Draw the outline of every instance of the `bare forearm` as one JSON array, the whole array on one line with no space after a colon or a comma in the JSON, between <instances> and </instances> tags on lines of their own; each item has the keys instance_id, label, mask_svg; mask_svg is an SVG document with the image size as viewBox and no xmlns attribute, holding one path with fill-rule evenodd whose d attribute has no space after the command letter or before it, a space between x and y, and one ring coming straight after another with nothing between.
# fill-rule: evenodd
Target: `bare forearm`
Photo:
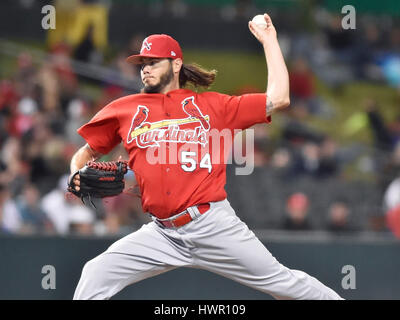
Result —
<instances>
[{"instance_id":1,"label":"bare forearm","mask_svg":"<svg viewBox=\"0 0 400 320\"><path fill-rule=\"evenodd\" d=\"M94 160L98 158L98 157L102 155L98 153L93 150L86 144L86 145L80 148L74 155L71 160L70 167L71 173L73 173L80 169L90 160Z\"/></svg>"},{"instance_id":2,"label":"bare forearm","mask_svg":"<svg viewBox=\"0 0 400 320\"><path fill-rule=\"evenodd\" d=\"M290 102L289 89L289 78L287 69L279 44L277 39L272 39L274 40L268 42L263 45L266 58L267 65L268 71L267 96L274 109L278 109L283 108L288 106Z\"/></svg>"},{"instance_id":3,"label":"bare forearm","mask_svg":"<svg viewBox=\"0 0 400 320\"><path fill-rule=\"evenodd\" d=\"M260 42L263 46L267 64L268 72L268 81L266 95L267 93L267 114L271 114L275 110L287 107L290 103L289 88L289 78L287 69L277 38L277 34L275 28L269 15L265 13L263 16L265 21L265 25L261 23L256 24L255 22L249 20L249 29Z\"/></svg>"}]
</instances>

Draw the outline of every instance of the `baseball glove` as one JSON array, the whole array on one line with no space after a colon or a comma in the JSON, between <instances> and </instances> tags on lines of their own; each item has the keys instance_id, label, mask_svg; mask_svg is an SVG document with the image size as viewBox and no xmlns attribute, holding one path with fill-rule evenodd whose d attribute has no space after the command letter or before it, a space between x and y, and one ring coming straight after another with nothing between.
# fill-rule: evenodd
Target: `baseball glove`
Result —
<instances>
[{"instance_id":1,"label":"baseball glove","mask_svg":"<svg viewBox=\"0 0 400 320\"><path fill-rule=\"evenodd\" d=\"M74 173L70 178L68 184L68 191L81 199L85 205L84 199L87 198L92 204L95 207L91 198L101 198L118 195L122 192L125 186L124 176L127 172L128 168L127 161L120 161L102 162L88 161L84 167ZM80 177L79 192L75 188L76 186L74 182L74 178L78 173Z\"/></svg>"}]
</instances>

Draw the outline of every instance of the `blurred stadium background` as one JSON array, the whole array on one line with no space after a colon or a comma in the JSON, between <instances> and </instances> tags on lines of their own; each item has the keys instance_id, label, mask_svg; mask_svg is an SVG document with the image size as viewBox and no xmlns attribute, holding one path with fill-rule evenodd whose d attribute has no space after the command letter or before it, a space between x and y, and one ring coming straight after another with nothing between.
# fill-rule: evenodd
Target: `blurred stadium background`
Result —
<instances>
[{"instance_id":1,"label":"blurred stadium background","mask_svg":"<svg viewBox=\"0 0 400 320\"><path fill-rule=\"evenodd\" d=\"M273 19L290 74L291 108L275 115L271 125L255 125L255 170L250 176L235 176L235 165L229 165L227 171L228 199L239 215L282 262L317 275L347 298L391 299L400 297L398 269L400 262L398 255L400 232L400 3L395 0L370 1L298 0L153 0L149 1L107 0L68 1L6 0L0 2L0 244L1 274L0 299L70 299L83 263L101 252L113 241L137 229L150 219L141 211L140 200L128 194L104 201L99 212L83 207L78 200L65 196L70 157L84 142L75 131L109 102L121 96L138 92L141 87L139 70L123 61L127 56L139 50L144 37L153 33L168 33L180 42L186 62L196 62L204 67L218 69L217 80L210 90L233 94L265 91L267 78L265 60L260 45L248 31L247 22L257 13L268 12ZM156 297L151 287L172 282L176 274L138 287L138 298L267 298L243 287L210 275L198 273L191 294L182 297L178 285ZM40 265L56 264L62 289L47 292L40 288ZM341 285L341 267L347 264L357 265L360 277L358 290L344 291ZM50 3L56 7L56 30L44 30L41 25L43 17L42 7ZM341 25L343 6L351 4L356 8L356 29L344 30ZM104 159L113 159L126 153L121 147ZM127 188L134 185L134 176L127 176ZM119 297L135 298L134 290ZM190 273L181 272L180 276L190 278Z\"/></svg>"}]
</instances>

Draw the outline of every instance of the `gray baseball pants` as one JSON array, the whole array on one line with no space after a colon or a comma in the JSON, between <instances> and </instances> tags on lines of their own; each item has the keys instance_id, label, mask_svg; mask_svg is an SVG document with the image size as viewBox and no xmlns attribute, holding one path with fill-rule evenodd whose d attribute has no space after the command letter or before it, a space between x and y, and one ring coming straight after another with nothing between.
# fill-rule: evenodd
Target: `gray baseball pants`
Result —
<instances>
[{"instance_id":1,"label":"gray baseball pants","mask_svg":"<svg viewBox=\"0 0 400 320\"><path fill-rule=\"evenodd\" d=\"M306 299L310 300L325 299L342 299L338 294L313 277L302 271L289 269L278 262L247 226L237 216L227 200L210 203L210 209L193 221L177 229L163 227L154 221L144 225L137 231L130 234L112 244L106 251L85 264L78 284L73 299L108 299L129 285L153 276L181 267L190 267L208 270L270 295L277 299Z\"/></svg>"}]
</instances>

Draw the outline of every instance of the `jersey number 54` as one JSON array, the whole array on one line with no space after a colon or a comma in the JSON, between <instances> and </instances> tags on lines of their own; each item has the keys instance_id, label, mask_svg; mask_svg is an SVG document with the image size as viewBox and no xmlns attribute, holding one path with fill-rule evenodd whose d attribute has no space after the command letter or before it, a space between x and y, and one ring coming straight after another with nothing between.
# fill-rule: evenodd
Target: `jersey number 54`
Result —
<instances>
[{"instance_id":1,"label":"jersey number 54","mask_svg":"<svg viewBox=\"0 0 400 320\"><path fill-rule=\"evenodd\" d=\"M197 167L197 163L195 159L196 158L196 152L192 151L182 151L181 156L181 168L186 172L193 172ZM212 169L211 159L209 153L206 153L201 160L198 167L208 169L208 172L211 173Z\"/></svg>"}]
</instances>

